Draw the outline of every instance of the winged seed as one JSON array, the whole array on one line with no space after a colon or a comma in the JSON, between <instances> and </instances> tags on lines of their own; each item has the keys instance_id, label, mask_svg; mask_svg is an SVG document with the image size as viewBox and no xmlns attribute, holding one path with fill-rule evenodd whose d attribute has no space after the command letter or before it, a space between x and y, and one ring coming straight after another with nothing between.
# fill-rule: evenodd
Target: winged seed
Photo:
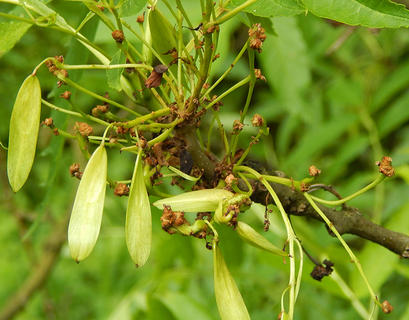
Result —
<instances>
[{"instance_id":1,"label":"winged seed","mask_svg":"<svg viewBox=\"0 0 409 320\"><path fill-rule=\"evenodd\" d=\"M105 148L101 144L94 152L88 162L78 187L71 215L68 231L68 242L71 254L74 260L80 262L89 256L95 245L99 234L101 223L104 204L107 172L107 156Z\"/></svg>"}]
</instances>

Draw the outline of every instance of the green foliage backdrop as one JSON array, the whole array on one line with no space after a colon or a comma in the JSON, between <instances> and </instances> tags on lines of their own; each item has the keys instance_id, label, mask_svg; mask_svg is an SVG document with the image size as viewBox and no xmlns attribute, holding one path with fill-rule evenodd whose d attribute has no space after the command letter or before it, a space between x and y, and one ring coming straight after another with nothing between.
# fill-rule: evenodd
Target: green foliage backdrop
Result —
<instances>
[{"instance_id":1,"label":"green foliage backdrop","mask_svg":"<svg viewBox=\"0 0 409 320\"><path fill-rule=\"evenodd\" d=\"M292 16L305 11L296 1L260 1L247 11L271 18L272 26L256 63L268 80L257 83L249 114L259 113L266 119L272 134L254 147L250 156L297 179L303 179L312 163L322 170L320 181L335 186L341 195L347 195L369 183L375 176L375 162L383 155L391 155L397 176L349 203L374 220L396 231L409 233L409 38L407 29L374 29L370 28L409 26L409 13L403 6L387 1L341 1L303 0L310 13ZM31 299L16 319L218 319L213 292L212 255L198 239L167 234L161 230L159 210L153 209L153 245L149 262L137 271L128 256L124 236L126 199L116 197L108 189L100 238L92 255L78 266L70 257L66 244L45 286ZM48 128L41 128L35 163L28 182L19 194L12 194L6 178L6 151L0 148L0 308L21 284L38 262L44 241L53 230L54 223L70 212L77 184L67 171L71 163L85 161L76 145L52 134ZM62 54L70 64L95 62L78 43L67 35L41 28L31 27L15 21L11 30L7 18L0 18L1 43L0 48L0 141L6 146L8 139L8 125L14 100L20 84L39 62L46 57ZM280 295L288 280L288 268L280 258L268 255L242 243L234 232L225 227L222 235L221 248L253 319L269 319L280 312ZM395 307L391 315L378 315L379 319L409 319L409 263L383 248L353 236L345 236L349 244L357 254L374 289ZM314 265L307 260L296 310L296 319L358 319L359 315L333 278L317 282L308 275ZM303 244L318 258L328 257L334 262L338 273L365 305L369 304L368 292L336 238L330 238L323 224L295 216L292 222ZM244 14L223 24L219 48L220 57L212 68L212 78L217 79L230 64L248 37ZM106 72L101 71L70 72L70 76L101 95L107 90L113 99L124 99L117 91L107 88ZM221 120L229 131L246 98L247 89L241 88L223 99ZM65 17L69 24L77 25L87 13L81 2L53 1L50 6ZM114 55L110 30L92 19L83 31L110 54ZM128 177L132 174L134 159L118 152L110 154L109 171L114 177ZM45 70L39 70L43 97L53 97L63 106L65 101L57 97L62 92ZM247 61L243 58L233 69L220 92L247 75ZM262 232L264 208L256 204L242 217ZM282 221L274 213L267 238L281 244L284 237ZM41 119L51 116L70 132L75 123L64 115L44 110ZM91 98L77 93L76 106L87 113L98 103ZM195 1L185 0L193 25L201 18ZM339 25L319 17L338 19L352 25L358 25L356 11L368 18L358 27ZM246 125L241 142L244 148L255 131ZM0 12L9 12L14 6L1 3ZM37 226L26 235L32 223ZM245 1L234 0L235 6ZM217 145L218 135L212 142Z\"/></svg>"}]
</instances>

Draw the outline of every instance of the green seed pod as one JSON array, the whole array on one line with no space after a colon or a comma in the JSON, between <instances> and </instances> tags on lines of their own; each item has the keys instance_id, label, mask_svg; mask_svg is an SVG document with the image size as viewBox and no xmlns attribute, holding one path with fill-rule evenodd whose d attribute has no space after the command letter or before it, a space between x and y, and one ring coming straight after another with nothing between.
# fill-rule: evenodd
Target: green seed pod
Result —
<instances>
[{"instance_id":1,"label":"green seed pod","mask_svg":"<svg viewBox=\"0 0 409 320\"><path fill-rule=\"evenodd\" d=\"M183 193L179 195L172 197L163 199L156 201L153 205L162 210L165 205L170 206L172 210L176 211L195 212L205 212L209 211L212 212L216 210L218 206L220 201L231 198L235 195L227 190L221 189L205 189Z\"/></svg>"},{"instance_id":2,"label":"green seed pod","mask_svg":"<svg viewBox=\"0 0 409 320\"><path fill-rule=\"evenodd\" d=\"M161 13L157 7L151 10L148 17L151 37L152 42L152 46L163 59L168 64L173 58L169 55L163 55L173 49L177 47L175 32L173 27L166 17Z\"/></svg>"},{"instance_id":3,"label":"green seed pod","mask_svg":"<svg viewBox=\"0 0 409 320\"><path fill-rule=\"evenodd\" d=\"M236 230L239 236L244 240L250 244L256 247L267 251L277 255L284 256L288 256L288 254L282 250L275 246L264 237L247 224L243 222L239 221L235 230Z\"/></svg>"},{"instance_id":4,"label":"green seed pod","mask_svg":"<svg viewBox=\"0 0 409 320\"><path fill-rule=\"evenodd\" d=\"M133 261L137 267L143 266L147 260L149 256L151 248L152 231L151 212L149 199L144 181L144 177L142 163L140 154L138 154L133 174L127 208L126 217L126 241L129 253Z\"/></svg>"},{"instance_id":5,"label":"green seed pod","mask_svg":"<svg viewBox=\"0 0 409 320\"><path fill-rule=\"evenodd\" d=\"M79 262L87 258L92 251L98 238L101 224L105 195L107 172L107 156L105 148L102 144L94 152L88 162L78 187L70 219L68 230L68 242L71 254L74 260Z\"/></svg>"},{"instance_id":6,"label":"green seed pod","mask_svg":"<svg viewBox=\"0 0 409 320\"><path fill-rule=\"evenodd\" d=\"M250 319L247 309L240 293L235 282L230 273L225 262L217 243L213 243L214 278L214 285L216 300L220 316L222 320L239 320Z\"/></svg>"},{"instance_id":7,"label":"green seed pod","mask_svg":"<svg viewBox=\"0 0 409 320\"><path fill-rule=\"evenodd\" d=\"M10 122L9 143L8 150L7 171L9 182L14 192L19 191L26 181L30 172L34 161L37 141L40 121L41 105L41 90L38 78L33 75L29 75L24 81L19 90L13 109Z\"/></svg>"}]
</instances>

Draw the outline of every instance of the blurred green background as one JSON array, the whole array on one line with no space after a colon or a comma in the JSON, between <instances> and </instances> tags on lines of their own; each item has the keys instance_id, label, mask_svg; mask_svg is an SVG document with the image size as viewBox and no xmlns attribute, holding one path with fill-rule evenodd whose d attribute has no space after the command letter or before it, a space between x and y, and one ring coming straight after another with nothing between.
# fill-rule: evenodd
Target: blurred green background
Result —
<instances>
[{"instance_id":1,"label":"blurred green background","mask_svg":"<svg viewBox=\"0 0 409 320\"><path fill-rule=\"evenodd\" d=\"M343 195L347 195L369 183L377 174L375 162L385 155L391 156L397 172L396 176L350 203L372 219L396 231L409 234L409 30L377 30L337 25L309 14L296 17L280 17L272 19L274 34L270 33L256 62L268 82L258 81L249 114L260 113L267 120L272 134L252 149L251 157L298 179L305 177L311 163L322 170L320 181L334 186ZM161 230L158 210L152 208L154 232L152 254L147 264L139 270L135 269L127 252L124 236L126 199L116 197L108 189L100 238L91 256L78 266L70 257L66 243L44 286L27 303L16 319L219 319L213 292L212 254L201 240L167 234ZM48 128L41 128L35 163L28 182L18 194L13 194L8 184L6 173L6 151L0 148L0 309L35 269L45 241L64 217L69 215L78 181L70 177L68 169L73 162L86 163L75 143L52 135ZM253 319L275 319L280 309L280 297L287 284L289 267L281 259L244 244L231 229L220 227L222 251ZM97 61L67 35L33 26L10 52L0 52L0 141L7 146L10 114L19 86L36 65L46 57L63 54L70 63L92 63ZM375 314L373 319L409 319L409 261L401 259L385 249L353 236L344 236L361 261L363 268L381 301L386 299L395 307L391 315ZM326 278L320 283L308 276L314 265L306 259L303 280L296 307L296 319L361 319L334 279ZM352 263L336 239L331 238L322 224L302 218L293 217L294 227L304 246L317 258L330 258L343 280L361 300L365 307L369 308L368 293ZM222 25L218 51L221 57L212 66L212 77L217 79L231 63L248 36L244 15ZM247 90L245 86L223 99L220 116L225 128L230 129L245 101ZM82 84L100 94L108 91L113 98L125 101L125 97L107 88L105 71L87 71L69 74ZM112 149L109 153L109 176L116 180L129 179L135 158ZM109 30L92 19L84 32L111 55L115 49ZM80 3L53 1L51 6L75 27L86 12ZM53 78L44 69L39 74L43 95L58 105L65 106ZM219 93L249 74L245 56L218 89ZM283 226L277 214L273 213L271 231L266 235L280 247L285 237ZM242 218L261 232L264 210L263 206L255 205ZM52 115L58 127L72 131L75 120L43 109L42 119ZM73 98L77 107L87 113L96 105L97 101L75 92ZM200 13L194 1L184 1L194 25L198 25ZM239 144L245 148L254 131L246 125ZM7 27L8 20L0 18L0 31ZM8 12L13 6L2 5L1 12ZM220 140L216 132L213 143L216 147Z\"/></svg>"}]
</instances>

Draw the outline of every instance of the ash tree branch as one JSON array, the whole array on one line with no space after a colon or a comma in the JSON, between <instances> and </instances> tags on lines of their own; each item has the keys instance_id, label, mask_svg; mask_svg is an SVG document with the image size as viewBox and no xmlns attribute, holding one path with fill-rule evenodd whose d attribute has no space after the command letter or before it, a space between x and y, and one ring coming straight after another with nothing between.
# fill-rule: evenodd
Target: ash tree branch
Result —
<instances>
[{"instance_id":1,"label":"ash tree branch","mask_svg":"<svg viewBox=\"0 0 409 320\"><path fill-rule=\"evenodd\" d=\"M357 209L348 207L338 210L317 204L332 223L337 230L341 235L346 234L353 234L376 243L405 258L409 258L409 236L404 234L387 229L373 222L360 213ZM310 205L306 200L302 193L280 184L271 183L286 211L290 215L309 217L324 223L324 222L318 214ZM255 182L253 187L254 191L252 196L252 200L259 203L264 204L267 195L267 191L261 183Z\"/></svg>"},{"instance_id":2,"label":"ash tree branch","mask_svg":"<svg viewBox=\"0 0 409 320\"><path fill-rule=\"evenodd\" d=\"M399 255L403 258L409 258L409 236L401 233L390 230L372 222L363 215L355 208L344 207L340 210L317 204L341 235L346 234L352 234L371 241L380 245ZM293 190L289 187L279 184L271 183L286 211L290 215L309 217L324 223L320 216L309 204L301 192ZM195 131L193 127L186 127L179 132L185 139L188 151L191 155L196 165L204 170L204 176L210 182L214 177L215 163L204 153L196 139ZM252 180L253 193L251 199L255 202L266 205L266 197L272 203L271 197L267 197L268 191L260 182ZM247 190L246 184L242 183L239 185L242 190Z\"/></svg>"}]
</instances>

